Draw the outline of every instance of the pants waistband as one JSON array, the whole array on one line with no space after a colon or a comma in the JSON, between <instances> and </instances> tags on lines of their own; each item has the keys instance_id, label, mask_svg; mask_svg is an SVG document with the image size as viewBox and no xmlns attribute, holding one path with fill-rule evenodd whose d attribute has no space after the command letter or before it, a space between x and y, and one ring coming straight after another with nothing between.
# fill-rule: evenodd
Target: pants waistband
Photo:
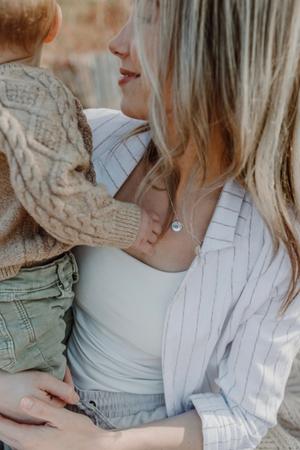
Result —
<instances>
[{"instance_id":1,"label":"pants waistband","mask_svg":"<svg viewBox=\"0 0 300 450\"><path fill-rule=\"evenodd\" d=\"M164 394L136 394L119 392L99 391L86 391L75 388L81 399L81 403L96 406L101 409L102 412L109 417L117 415L124 416L135 414L143 410L148 411L158 408L165 405L165 398Z\"/></svg>"},{"instance_id":2,"label":"pants waistband","mask_svg":"<svg viewBox=\"0 0 300 450\"><path fill-rule=\"evenodd\" d=\"M43 289L56 283L60 282L64 285L66 279L71 277L74 282L78 281L78 270L75 258L71 252L69 252L49 263L43 264L42 265L29 268L22 268L16 276L10 279L0 282L0 288L1 292L10 292L8 291L20 292L30 287L31 290L36 290Z\"/></svg>"}]
</instances>

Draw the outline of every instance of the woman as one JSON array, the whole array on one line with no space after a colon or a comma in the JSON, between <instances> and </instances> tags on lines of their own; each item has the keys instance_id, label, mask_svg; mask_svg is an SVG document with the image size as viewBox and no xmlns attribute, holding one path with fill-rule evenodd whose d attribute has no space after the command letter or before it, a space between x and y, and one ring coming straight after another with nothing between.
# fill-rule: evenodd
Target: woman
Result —
<instances>
[{"instance_id":1,"label":"woman","mask_svg":"<svg viewBox=\"0 0 300 450\"><path fill-rule=\"evenodd\" d=\"M96 138L94 159L99 181L105 182L117 199L135 200L157 212L166 230L150 257L132 252L128 254L110 249L83 249L78 252L81 277L76 308L76 320L68 351L71 369L81 400L77 409L92 418L54 407L34 398L22 400L22 411L48 423L43 426L18 425L4 418L0 419L0 439L19 449L56 449L192 449L238 450L257 447L269 428L275 425L285 386L300 341L299 252L299 230L295 218L299 210L300 190L296 168L300 153L299 79L300 3L295 1L254 0L246 1L193 0L152 2L141 0L136 3L130 20L111 44L111 51L121 59L122 111L129 117L146 121L149 126L109 111L91 111L88 116ZM14 391L24 376L32 386L37 384L29 374L20 374L19 378L3 377L1 397L5 400L5 391ZM67 401L67 387L51 379L52 386L44 389ZM43 377L43 386L51 382Z\"/></svg>"}]
</instances>

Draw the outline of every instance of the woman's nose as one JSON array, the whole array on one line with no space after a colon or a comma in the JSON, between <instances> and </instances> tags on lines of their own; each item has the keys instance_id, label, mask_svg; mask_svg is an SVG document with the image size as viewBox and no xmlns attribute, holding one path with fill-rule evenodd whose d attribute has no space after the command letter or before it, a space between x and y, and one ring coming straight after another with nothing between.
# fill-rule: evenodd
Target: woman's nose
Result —
<instances>
[{"instance_id":1,"label":"woman's nose","mask_svg":"<svg viewBox=\"0 0 300 450\"><path fill-rule=\"evenodd\" d=\"M109 44L109 49L111 53L118 57L122 59L129 55L130 51L130 47L128 39L128 33L125 26L120 32L120 33L111 40Z\"/></svg>"}]
</instances>

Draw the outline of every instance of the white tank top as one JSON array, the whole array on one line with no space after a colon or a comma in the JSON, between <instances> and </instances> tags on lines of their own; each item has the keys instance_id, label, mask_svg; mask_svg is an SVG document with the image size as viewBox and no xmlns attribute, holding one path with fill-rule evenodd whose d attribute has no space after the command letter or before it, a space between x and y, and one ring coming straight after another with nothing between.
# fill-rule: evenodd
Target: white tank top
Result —
<instances>
[{"instance_id":1,"label":"white tank top","mask_svg":"<svg viewBox=\"0 0 300 450\"><path fill-rule=\"evenodd\" d=\"M174 273L160 271L141 262L122 251L114 248L93 248L83 247L77 250L80 277L80 281L77 287L74 311L75 315L75 323L68 347L68 357L75 384L79 389L124 392L140 394L152 394L163 393L161 358L162 338L165 316L168 305L182 281L186 272Z\"/></svg>"}]
</instances>

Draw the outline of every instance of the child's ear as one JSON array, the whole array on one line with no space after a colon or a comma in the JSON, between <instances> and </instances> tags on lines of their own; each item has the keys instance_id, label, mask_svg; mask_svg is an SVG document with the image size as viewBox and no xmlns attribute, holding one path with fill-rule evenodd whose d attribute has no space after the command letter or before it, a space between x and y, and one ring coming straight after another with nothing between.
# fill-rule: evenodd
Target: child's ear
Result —
<instances>
[{"instance_id":1,"label":"child's ear","mask_svg":"<svg viewBox=\"0 0 300 450\"><path fill-rule=\"evenodd\" d=\"M52 23L49 31L47 35L44 39L43 42L47 44L50 43L55 40L55 39L58 35L60 32L62 25L62 12L61 8L57 3L56 8L56 12Z\"/></svg>"}]
</instances>

